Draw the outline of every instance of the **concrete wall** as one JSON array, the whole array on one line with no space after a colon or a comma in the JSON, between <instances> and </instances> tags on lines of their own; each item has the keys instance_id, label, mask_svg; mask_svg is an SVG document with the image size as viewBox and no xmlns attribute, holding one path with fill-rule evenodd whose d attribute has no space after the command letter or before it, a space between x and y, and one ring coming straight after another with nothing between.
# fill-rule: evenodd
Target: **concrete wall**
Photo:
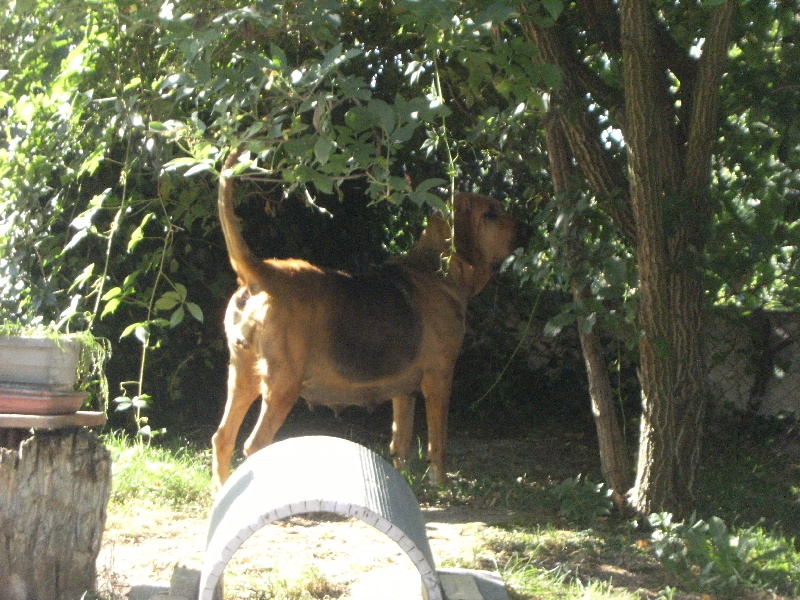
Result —
<instances>
[{"instance_id":1,"label":"concrete wall","mask_svg":"<svg viewBox=\"0 0 800 600\"><path fill-rule=\"evenodd\" d=\"M800 314L794 313L762 311L746 318L729 311L717 311L709 317L707 335L709 378L714 402L721 406L728 405L740 410L750 410L767 415L791 413L800 418Z\"/></svg>"},{"instance_id":2,"label":"concrete wall","mask_svg":"<svg viewBox=\"0 0 800 600\"><path fill-rule=\"evenodd\" d=\"M800 419L800 313L760 311L746 317L731 309L713 309L707 317L707 363L713 405L720 408L727 407L769 415L792 413ZM550 380L563 381L585 371L577 332L574 326L565 327L555 338L544 335L545 317L537 316L526 331L529 315L520 310L513 300L513 292L504 289L502 294L481 294L470 305L470 325L465 342L465 354L483 346L509 352L519 343L519 355L524 357L531 372ZM636 387L635 365L631 365L625 353L618 355L612 344L609 348L608 359L619 358L623 360L624 378L632 378L627 386L629 390ZM545 293L540 304L541 312L552 315L558 312L566 297Z\"/></svg>"}]
</instances>

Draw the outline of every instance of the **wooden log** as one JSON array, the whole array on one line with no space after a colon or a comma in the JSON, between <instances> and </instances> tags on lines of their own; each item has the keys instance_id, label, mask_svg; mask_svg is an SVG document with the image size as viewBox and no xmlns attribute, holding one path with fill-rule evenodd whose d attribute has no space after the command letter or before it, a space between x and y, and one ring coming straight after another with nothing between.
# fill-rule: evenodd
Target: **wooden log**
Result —
<instances>
[{"instance_id":1,"label":"wooden log","mask_svg":"<svg viewBox=\"0 0 800 600\"><path fill-rule=\"evenodd\" d=\"M111 473L111 456L95 433L83 429L39 431L20 445L19 450L0 449L0 600L53 600L80 599L85 592L94 590L96 585L96 563L106 518L106 508L110 493Z\"/></svg>"}]
</instances>

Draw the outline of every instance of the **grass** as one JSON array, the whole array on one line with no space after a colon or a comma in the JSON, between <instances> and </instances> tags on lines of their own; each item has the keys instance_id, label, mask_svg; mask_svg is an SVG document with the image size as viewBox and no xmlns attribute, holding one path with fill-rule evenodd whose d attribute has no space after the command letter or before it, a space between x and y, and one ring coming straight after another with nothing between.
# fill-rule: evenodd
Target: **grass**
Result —
<instances>
[{"instance_id":1,"label":"grass","mask_svg":"<svg viewBox=\"0 0 800 600\"><path fill-rule=\"evenodd\" d=\"M209 451L201 450L182 440L174 439L165 444L155 441L150 443L118 433L104 435L104 442L111 454L113 472L111 502L120 506L133 503L144 503L183 510L189 512L206 511L211 505L211 481L209 468L210 458Z\"/></svg>"},{"instance_id":2,"label":"grass","mask_svg":"<svg viewBox=\"0 0 800 600\"><path fill-rule=\"evenodd\" d=\"M261 570L250 574L251 578L259 581L258 585L240 586L230 591L240 596L254 600L334 600L343 596L348 591L345 587L331 582L318 570L311 565L296 577L289 577L269 571Z\"/></svg>"},{"instance_id":3,"label":"grass","mask_svg":"<svg viewBox=\"0 0 800 600\"><path fill-rule=\"evenodd\" d=\"M757 600L800 597L800 549L795 538L800 524L794 517L800 509L797 467L756 442L739 440L719 440L705 467L698 518L677 524L666 514L652 519L652 530L644 531L632 521L608 514L607 490L578 475L561 480L548 473L509 478L506 473L475 465L455 474L451 488L438 488L425 482L425 461L415 457L407 478L420 499L428 505L505 508L514 513L503 526L488 527L471 554L442 565L494 570L502 574L512 600L630 600L648 597L659 600L729 598ZM182 512L204 514L210 506L209 451L181 440L158 438L148 445L113 433L105 438L114 462L112 503L121 508L130 503L169 507ZM346 592L311 567L299 576L278 572L260 573L255 584L239 591L237 597L271 600L310 600L340 597Z\"/></svg>"}]
</instances>

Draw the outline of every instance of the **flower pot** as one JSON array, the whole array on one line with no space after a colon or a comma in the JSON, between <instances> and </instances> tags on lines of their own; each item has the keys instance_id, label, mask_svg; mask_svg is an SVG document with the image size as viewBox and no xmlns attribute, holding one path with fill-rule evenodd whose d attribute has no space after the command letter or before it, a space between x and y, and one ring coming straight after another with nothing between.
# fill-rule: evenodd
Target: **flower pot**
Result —
<instances>
[{"instance_id":1,"label":"flower pot","mask_svg":"<svg viewBox=\"0 0 800 600\"><path fill-rule=\"evenodd\" d=\"M0 415L16 414L21 415L62 415L76 413L83 405L86 399L86 393L81 391L54 391L38 387L6 387L0 384Z\"/></svg>"},{"instance_id":2,"label":"flower pot","mask_svg":"<svg viewBox=\"0 0 800 600\"><path fill-rule=\"evenodd\" d=\"M56 338L12 336L0 336L0 387L10 387L15 388L32 386L46 389L55 392L71 392L75 385L81 356L82 342L79 336L63 336Z\"/></svg>"}]
</instances>

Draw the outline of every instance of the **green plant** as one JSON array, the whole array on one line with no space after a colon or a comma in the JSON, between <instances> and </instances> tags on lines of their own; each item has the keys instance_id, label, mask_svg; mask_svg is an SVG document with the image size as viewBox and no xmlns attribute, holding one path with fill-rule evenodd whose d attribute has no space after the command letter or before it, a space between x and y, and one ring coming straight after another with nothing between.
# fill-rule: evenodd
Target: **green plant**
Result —
<instances>
[{"instance_id":1,"label":"green plant","mask_svg":"<svg viewBox=\"0 0 800 600\"><path fill-rule=\"evenodd\" d=\"M730 529L722 519L714 516L707 519L697 519L694 514L687 522L676 522L670 513L650 515L649 522L655 528L652 538L655 555L668 570L685 585L689 585L701 591L713 593L728 597L736 597L744 588L753 587L777 589L794 594L800 589L800 571L797 566L798 553L792 543L753 527L736 532Z\"/></svg>"},{"instance_id":2,"label":"green plant","mask_svg":"<svg viewBox=\"0 0 800 600\"><path fill-rule=\"evenodd\" d=\"M238 593L248 593L247 597L259 600L334 600L343 596L347 590L344 585L334 583L327 579L325 575L313 566L308 566L296 578L286 577L270 571L266 575L258 569L258 584L238 586Z\"/></svg>"},{"instance_id":3,"label":"green plant","mask_svg":"<svg viewBox=\"0 0 800 600\"><path fill-rule=\"evenodd\" d=\"M112 502L121 505L144 502L188 510L204 511L210 507L210 476L206 451L193 451L182 442L178 450L165 445L143 444L121 433L106 434L103 439L111 454L113 466Z\"/></svg>"},{"instance_id":4,"label":"green plant","mask_svg":"<svg viewBox=\"0 0 800 600\"><path fill-rule=\"evenodd\" d=\"M573 532L552 530L544 530L534 534L522 531L506 532L488 539L487 544L497 554L499 570L513 598L544 600L633 600L640 597L637 593L615 587L612 582L596 580L574 572L561 560L553 566L545 559L549 553L556 552L560 557L577 554L597 555L596 543L598 539ZM487 565L474 565L479 569Z\"/></svg>"},{"instance_id":5,"label":"green plant","mask_svg":"<svg viewBox=\"0 0 800 600\"><path fill-rule=\"evenodd\" d=\"M575 477L563 480L559 485L552 489L552 494L559 503L559 512L568 519L577 523L589 525L599 517L609 515L613 505L611 498L611 491L602 483L593 483L580 474Z\"/></svg>"},{"instance_id":6,"label":"green plant","mask_svg":"<svg viewBox=\"0 0 800 600\"><path fill-rule=\"evenodd\" d=\"M693 577L699 589L712 591L729 593L741 585L746 575L748 558L753 549L753 543L746 535L740 536L733 535L722 520L717 517L712 517L707 520L697 519L694 515L686 522L674 522L671 513L650 515L649 522L655 529L652 536L655 555L667 569L684 580L688 577Z\"/></svg>"},{"instance_id":7,"label":"green plant","mask_svg":"<svg viewBox=\"0 0 800 600\"><path fill-rule=\"evenodd\" d=\"M79 334L82 344L78 372L77 388L88 393L90 397L90 404L93 397L97 400L91 404L101 411L107 412L109 407L109 388L105 370L106 363L111 356L112 350L111 343L107 338L97 337L88 330Z\"/></svg>"}]
</instances>

